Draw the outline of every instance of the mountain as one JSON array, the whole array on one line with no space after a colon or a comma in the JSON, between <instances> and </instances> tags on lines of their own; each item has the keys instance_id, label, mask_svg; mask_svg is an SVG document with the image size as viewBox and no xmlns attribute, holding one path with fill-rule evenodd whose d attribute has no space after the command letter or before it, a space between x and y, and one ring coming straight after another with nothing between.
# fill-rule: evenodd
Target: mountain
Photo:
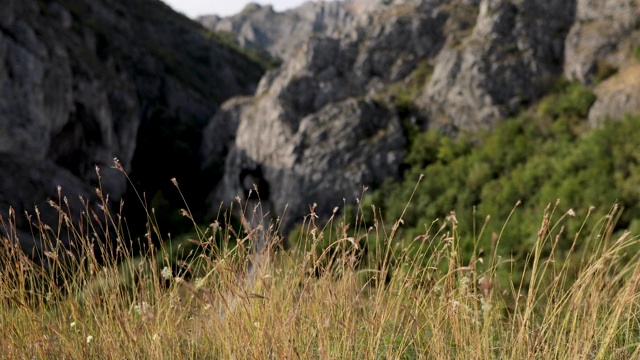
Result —
<instances>
[{"instance_id":1,"label":"mountain","mask_svg":"<svg viewBox=\"0 0 640 360\"><path fill-rule=\"evenodd\" d=\"M176 215L184 196L198 222L208 220L205 213L250 192L253 182L274 215L283 216L282 230L288 231L312 209L325 219L338 207L362 197L363 190L403 176L406 166L405 157L416 134L429 129L452 137L470 132L488 131L539 102L546 95L567 81L580 84L596 96L583 120L586 126L597 127L606 119L640 111L640 0L569 1L499 0L348 0L340 2L310 2L281 14L266 6L250 5L241 13L230 18L202 17L199 24L175 12L158 0L6 0L0 14L0 212L3 220L15 217L22 246L29 252L34 246L28 215L37 205L41 221L56 225L59 214L47 204L47 198L64 204L65 196L75 217L86 210L78 195L88 202L86 206L100 214L100 203L95 188L101 180L102 194L110 194L108 206L126 199L125 211L134 234L145 233L145 221L132 185L145 194L143 201L154 208L163 232L181 233L193 225ZM114 157L129 174L131 183L111 167ZM175 177L183 193L179 195L171 181Z\"/></svg>"},{"instance_id":2,"label":"mountain","mask_svg":"<svg viewBox=\"0 0 640 360\"><path fill-rule=\"evenodd\" d=\"M0 190L0 212L6 220L11 206L15 211L15 222L22 231L20 239L27 251L34 245L25 211L33 214L34 206L38 206L42 221L52 225L58 223L58 214L46 204L47 198L62 202L56 186L62 185L61 197L66 197L77 216L83 209L78 194L95 206L96 194L93 187L98 185L97 167L101 168L102 191L116 203L130 191L126 179L111 168L115 158L150 195L171 177L180 175L177 171L199 171L197 159L201 129L223 101L233 96L252 93L265 69L236 47L223 43L200 25L174 12L158 0L5 0L0 11ZM191 154L193 159L177 159L167 151L182 147L180 155Z\"/></svg>"},{"instance_id":3,"label":"mountain","mask_svg":"<svg viewBox=\"0 0 640 360\"><path fill-rule=\"evenodd\" d=\"M352 1L307 3L298 8L277 14L272 8L250 5L240 14L227 18L204 17L199 20L213 30L231 32L239 45L259 49L283 60L282 66L265 74L254 96L231 100L208 122L203 143L203 164L210 163L209 155L227 154L223 181L211 195L212 202L232 201L235 195L247 190L243 174L258 173L276 214L288 214L283 227L287 228L309 212L309 204L316 203L320 213L329 216L333 208L361 194L363 185L377 185L386 178L399 176L408 136L416 129L430 129L453 135L463 132L488 130L536 102L562 79L579 82L591 88L598 95L588 119L593 127L605 117L638 111L640 77L636 76L640 49L640 2L636 0L612 1L456 0L390 0L377 2ZM223 125L228 126L222 139L218 130ZM227 144L213 151L209 144Z\"/></svg>"},{"instance_id":4,"label":"mountain","mask_svg":"<svg viewBox=\"0 0 640 360\"><path fill-rule=\"evenodd\" d=\"M285 59L292 55L301 44L314 34L332 34L341 32L352 22L357 14L354 8L346 5L342 2L307 2L302 5L293 9L282 12L276 12L271 5L264 6L254 3L248 4L238 15L222 18L216 15L199 17L198 21L209 29L227 34L234 38L241 47L264 51L276 58Z\"/></svg>"}]
</instances>

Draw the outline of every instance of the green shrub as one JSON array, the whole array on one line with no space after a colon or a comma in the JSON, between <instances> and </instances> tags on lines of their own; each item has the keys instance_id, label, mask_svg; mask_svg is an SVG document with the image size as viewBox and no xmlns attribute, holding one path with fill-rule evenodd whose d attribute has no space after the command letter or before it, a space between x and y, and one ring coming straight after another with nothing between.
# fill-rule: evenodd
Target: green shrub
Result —
<instances>
[{"instance_id":1,"label":"green shrub","mask_svg":"<svg viewBox=\"0 0 640 360\"><path fill-rule=\"evenodd\" d=\"M573 118L584 119L588 114L591 105L595 102L596 98L595 94L587 87L578 83L561 82L558 86L560 88L544 98L538 108L543 115L556 119L563 117L566 118Z\"/></svg>"},{"instance_id":2,"label":"green shrub","mask_svg":"<svg viewBox=\"0 0 640 360\"><path fill-rule=\"evenodd\" d=\"M629 117L621 121L609 121L603 128L590 131L585 127L588 110L595 98L592 92L582 85L565 82L551 95L543 99L536 109L501 124L491 133L461 136L455 139L435 132L415 134L411 140L405 162L407 169L401 182L388 182L364 200L366 204L377 204L384 212L384 217L389 224L403 215L404 225L398 234L406 244L424 232L434 219L444 219L455 212L459 227L474 235L461 240L462 248L491 247L492 233L501 234L505 247L510 251L503 256L522 256L536 239L533 235L539 226L539 216L548 205L556 211L551 213L554 220L562 219L562 226L566 231L559 237L566 240L583 225L582 221L592 206L596 207L587 221L589 225L609 212L611 204L617 203L627 209L622 214L616 229L621 230L632 224L638 226L632 219L640 217L640 155L637 151L637 139L640 135L640 116ZM405 212L405 203L411 197L413 188L421 173L425 177L413 197L410 207ZM482 239L475 237L488 214L492 218L486 226ZM567 251L569 242L563 240L558 247L562 251ZM503 231L502 227L508 218L511 222ZM577 217L564 215L576 213Z\"/></svg>"},{"instance_id":3,"label":"green shrub","mask_svg":"<svg viewBox=\"0 0 640 360\"><path fill-rule=\"evenodd\" d=\"M427 60L422 60L407 78L399 82L388 86L388 92L392 98L397 111L401 118L406 117L415 112L416 108L415 99L420 93L422 89L433 72L433 66L431 66Z\"/></svg>"}]
</instances>

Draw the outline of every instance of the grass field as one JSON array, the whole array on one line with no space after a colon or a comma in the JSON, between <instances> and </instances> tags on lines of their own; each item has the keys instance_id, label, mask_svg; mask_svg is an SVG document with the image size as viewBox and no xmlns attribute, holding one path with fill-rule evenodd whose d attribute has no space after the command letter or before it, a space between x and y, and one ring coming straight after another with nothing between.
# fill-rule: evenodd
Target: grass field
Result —
<instances>
[{"instance_id":1,"label":"grass field","mask_svg":"<svg viewBox=\"0 0 640 360\"><path fill-rule=\"evenodd\" d=\"M555 250L563 232L562 219L575 215L570 211L555 218L553 205L541 216L537 240L524 260L499 257L500 234L478 234L492 237L492 249L475 248L471 254L464 254L458 245L461 236L454 212L443 221L435 221L409 244L394 237L403 223L402 217L388 229L375 218L369 228L344 222L337 214L322 229L316 226L314 213L306 217L297 246L284 250L275 223L268 229L250 227L216 222L205 229L195 225L192 238L176 246L167 244L138 257L126 251L129 242L120 217L106 210L76 221L67 217L63 199L51 205L60 209L60 227L35 224L42 240L54 244L62 231L73 236L75 255L53 247L44 254L47 270L43 270L15 246L15 239L2 238L0 285L0 353L2 358L129 359L297 358L348 359L628 359L640 356L639 300L640 274L636 249L640 238L632 234L612 232L619 211L616 207L592 229L583 228L574 235L571 250L560 255ZM104 250L101 260L89 245L91 237L110 237L118 246ZM150 208L147 239L163 236ZM236 213L245 218L261 215L238 202ZM335 229L332 244L319 248L329 228ZM250 250L260 236L267 242L258 255ZM1 219L5 232L13 226L12 215ZM363 249L358 237L367 237L375 246ZM181 261L174 260L184 245Z\"/></svg>"}]
</instances>

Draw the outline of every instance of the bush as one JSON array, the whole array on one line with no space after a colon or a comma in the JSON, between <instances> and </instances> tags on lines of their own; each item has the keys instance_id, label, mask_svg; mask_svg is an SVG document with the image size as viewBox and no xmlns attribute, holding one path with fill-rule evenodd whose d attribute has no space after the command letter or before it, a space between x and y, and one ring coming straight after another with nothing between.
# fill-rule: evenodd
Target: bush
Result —
<instances>
[{"instance_id":1,"label":"bush","mask_svg":"<svg viewBox=\"0 0 640 360\"><path fill-rule=\"evenodd\" d=\"M455 139L433 132L420 133L412 138L405 161L406 169L404 180L397 182L388 182L364 200L366 204L377 203L384 212L384 218L389 224L403 215L404 224L399 233L400 239L408 244L436 219L443 219L455 213L460 228L473 235L461 241L462 247L471 248L476 245L486 249L491 247L491 235L478 240L476 236L486 217L490 215L491 221L486 225L485 234L501 234L507 252L502 256L523 256L535 241L534 232L540 225L535 217L550 205L554 210L553 219L564 217L562 225L566 231L559 246L559 251L567 251L571 234L584 225L581 220L564 216L568 212L584 216L595 207L586 225L594 226L593 222L609 212L611 204L617 202L627 210L622 214L616 229L622 231L640 216L640 189L636 186L640 178L640 156L636 150L637 139L640 135L640 116L609 122L601 129L587 131L585 118L594 99L593 93L581 85L562 83L560 92L543 99L535 111L529 111L499 125L493 133L461 136ZM411 196L415 183L422 174L424 179L413 196L411 206L405 211L405 203ZM508 218L512 220L506 229L501 229Z\"/></svg>"},{"instance_id":2,"label":"bush","mask_svg":"<svg viewBox=\"0 0 640 360\"><path fill-rule=\"evenodd\" d=\"M541 113L554 119L567 118L583 119L587 117L591 105L595 102L596 98L595 94L588 88L578 83L572 83L562 82L558 85L558 89L543 99L539 107Z\"/></svg>"}]
</instances>

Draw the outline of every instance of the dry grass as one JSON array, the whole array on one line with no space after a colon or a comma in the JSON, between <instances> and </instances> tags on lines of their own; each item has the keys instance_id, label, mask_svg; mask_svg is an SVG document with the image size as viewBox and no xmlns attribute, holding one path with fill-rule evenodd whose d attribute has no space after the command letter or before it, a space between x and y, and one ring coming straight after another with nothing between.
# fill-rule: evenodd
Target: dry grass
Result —
<instances>
[{"instance_id":1,"label":"dry grass","mask_svg":"<svg viewBox=\"0 0 640 360\"><path fill-rule=\"evenodd\" d=\"M404 250L394 236L401 219L388 231L376 220L373 227L361 231L378 245L367 254L364 265L354 266L359 249L356 241L346 235L331 245L335 251L317 251L321 233L310 214L303 229L305 249L282 250L280 237L271 229L235 229L228 224L211 226L193 239L205 250L192 256L190 279L183 267L163 269L169 258L162 249L137 258L127 253L120 217L106 212L77 221L68 220L60 200L61 228L74 235L79 255L63 258L60 251L48 252L49 270L43 271L15 247L15 239L2 238L0 289L0 325L4 331L0 343L0 353L5 358L132 359L196 358L359 359L385 358L472 359L635 359L640 355L640 326L638 322L640 274L637 254L629 252L639 240L627 233L615 238L611 233L618 209L600 223L600 228L576 234L574 246L591 250L558 255L555 250L561 227L549 221L551 209L544 215L535 247L524 264L498 257L496 249L485 252L475 249L470 263L463 263L455 215L434 224ZM107 228L114 230L120 261L113 258L97 259L87 244L90 237L108 233ZM246 250L262 235L267 243L259 257ZM524 269L524 276L505 284L499 280L516 268ZM55 243L57 234L40 223L42 240ZM158 227L149 211L149 232L159 234ZM12 226L12 219L1 219L6 231ZM496 248L500 247L500 237L494 237ZM246 273L249 260L254 271ZM315 271L321 263L325 272Z\"/></svg>"}]
</instances>

